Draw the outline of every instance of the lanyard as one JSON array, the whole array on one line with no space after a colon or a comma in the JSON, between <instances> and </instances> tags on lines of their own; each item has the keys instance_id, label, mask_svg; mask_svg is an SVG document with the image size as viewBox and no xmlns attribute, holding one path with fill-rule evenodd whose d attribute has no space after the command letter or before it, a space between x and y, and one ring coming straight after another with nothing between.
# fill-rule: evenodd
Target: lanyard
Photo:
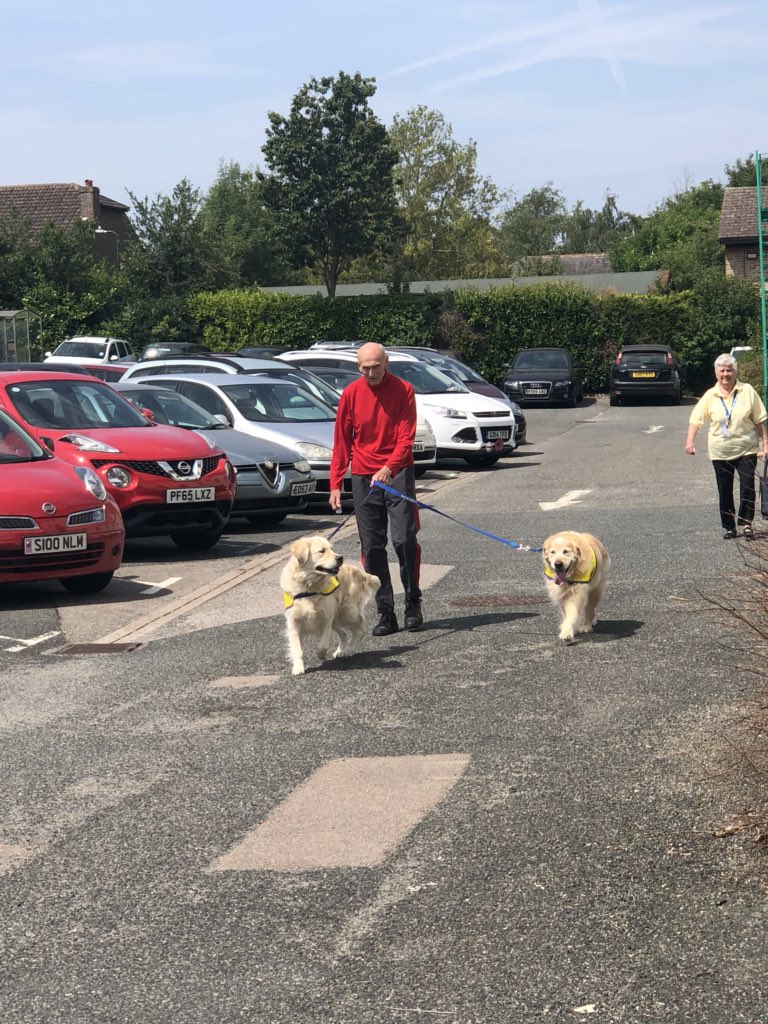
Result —
<instances>
[{"instance_id":1,"label":"lanyard","mask_svg":"<svg viewBox=\"0 0 768 1024\"><path fill-rule=\"evenodd\" d=\"M721 403L726 414L726 424L730 424L731 417L733 410L737 397L737 393L735 390L731 401L730 409L729 410L722 396L719 396Z\"/></svg>"}]
</instances>

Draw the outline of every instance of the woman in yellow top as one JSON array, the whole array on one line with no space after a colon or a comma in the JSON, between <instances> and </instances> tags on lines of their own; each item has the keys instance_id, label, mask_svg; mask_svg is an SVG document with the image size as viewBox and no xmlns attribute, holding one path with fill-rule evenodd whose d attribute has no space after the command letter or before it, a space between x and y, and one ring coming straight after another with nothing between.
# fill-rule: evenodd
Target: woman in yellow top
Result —
<instances>
[{"instance_id":1,"label":"woman in yellow top","mask_svg":"<svg viewBox=\"0 0 768 1024\"><path fill-rule=\"evenodd\" d=\"M696 453L694 438L701 427L708 426L708 454L713 463L717 484L721 522L725 540L737 537L737 526L742 526L745 539L754 540L753 520L755 507L755 473L759 441L762 456L768 459L768 432L766 428L766 408L752 385L737 380L737 364L735 358L723 353L714 362L717 383L702 396L691 413L684 451L691 455ZM738 518L734 506L734 481L736 472L739 476L740 492Z\"/></svg>"}]
</instances>

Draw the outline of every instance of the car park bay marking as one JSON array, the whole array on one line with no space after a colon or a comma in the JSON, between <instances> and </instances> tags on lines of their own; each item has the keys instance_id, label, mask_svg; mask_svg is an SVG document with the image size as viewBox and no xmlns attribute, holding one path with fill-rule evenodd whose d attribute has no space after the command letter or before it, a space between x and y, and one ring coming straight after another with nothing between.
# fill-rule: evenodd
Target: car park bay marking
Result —
<instances>
[{"instance_id":1,"label":"car park bay marking","mask_svg":"<svg viewBox=\"0 0 768 1024\"><path fill-rule=\"evenodd\" d=\"M563 496L555 501L551 502L539 502L540 508L545 511L557 509L569 506L575 504L581 503L581 497L592 493L591 490L573 490L568 492Z\"/></svg>"},{"instance_id":2,"label":"car park bay marking","mask_svg":"<svg viewBox=\"0 0 768 1024\"><path fill-rule=\"evenodd\" d=\"M60 635L60 631L52 631L33 638L25 639L1 636L0 639L7 640L13 640L16 645L2 649L7 652L17 652L22 651Z\"/></svg>"},{"instance_id":3,"label":"car park bay marking","mask_svg":"<svg viewBox=\"0 0 768 1024\"><path fill-rule=\"evenodd\" d=\"M463 753L334 759L324 764L302 785L291 793L259 826L208 868L209 872L251 870L289 872L370 867L380 864L432 809L446 797L463 775L470 761L470 755Z\"/></svg>"},{"instance_id":4,"label":"car park bay marking","mask_svg":"<svg viewBox=\"0 0 768 1024\"><path fill-rule=\"evenodd\" d=\"M146 581L137 580L136 582L147 587L147 588L140 593L147 595L152 595L164 590L168 589L176 582L180 581L183 577L172 577L156 584Z\"/></svg>"},{"instance_id":5,"label":"car park bay marking","mask_svg":"<svg viewBox=\"0 0 768 1024\"><path fill-rule=\"evenodd\" d=\"M662 430L665 428L661 425L656 425L654 426L650 426L648 430L642 431L647 434L651 434Z\"/></svg>"}]
</instances>

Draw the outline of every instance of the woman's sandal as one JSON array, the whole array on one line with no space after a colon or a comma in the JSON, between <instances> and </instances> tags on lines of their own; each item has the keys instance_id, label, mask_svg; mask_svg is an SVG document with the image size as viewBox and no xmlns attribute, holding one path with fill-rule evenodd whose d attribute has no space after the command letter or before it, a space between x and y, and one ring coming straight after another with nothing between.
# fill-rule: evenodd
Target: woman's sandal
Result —
<instances>
[{"instance_id":1,"label":"woman's sandal","mask_svg":"<svg viewBox=\"0 0 768 1024\"><path fill-rule=\"evenodd\" d=\"M745 526L743 530L744 540L755 540L755 534L753 528L750 526Z\"/></svg>"}]
</instances>

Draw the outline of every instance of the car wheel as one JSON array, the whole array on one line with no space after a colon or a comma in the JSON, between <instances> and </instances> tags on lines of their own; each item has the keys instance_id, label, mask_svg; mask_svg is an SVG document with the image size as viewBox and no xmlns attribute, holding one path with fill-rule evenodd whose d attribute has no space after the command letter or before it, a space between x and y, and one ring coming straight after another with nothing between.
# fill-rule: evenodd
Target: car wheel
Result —
<instances>
[{"instance_id":1,"label":"car wheel","mask_svg":"<svg viewBox=\"0 0 768 1024\"><path fill-rule=\"evenodd\" d=\"M571 408L576 408L578 401L577 396L575 390L574 390L572 395L567 404Z\"/></svg>"},{"instance_id":2,"label":"car wheel","mask_svg":"<svg viewBox=\"0 0 768 1024\"><path fill-rule=\"evenodd\" d=\"M170 534L172 541L180 548L184 550L206 550L212 548L219 540L223 532L222 528L210 531L198 533L179 531Z\"/></svg>"},{"instance_id":3,"label":"car wheel","mask_svg":"<svg viewBox=\"0 0 768 1024\"><path fill-rule=\"evenodd\" d=\"M415 468L415 476L418 478L423 477L429 470L430 466L426 465L416 465Z\"/></svg>"},{"instance_id":4,"label":"car wheel","mask_svg":"<svg viewBox=\"0 0 768 1024\"><path fill-rule=\"evenodd\" d=\"M671 400L671 404L676 405L681 405L682 391L679 387L673 396L672 396Z\"/></svg>"},{"instance_id":5,"label":"car wheel","mask_svg":"<svg viewBox=\"0 0 768 1024\"><path fill-rule=\"evenodd\" d=\"M495 452L490 452L480 451L465 454L463 457L466 463L473 468L486 468L495 465L501 457L499 453Z\"/></svg>"},{"instance_id":6,"label":"car wheel","mask_svg":"<svg viewBox=\"0 0 768 1024\"><path fill-rule=\"evenodd\" d=\"M106 588L113 578L113 572L100 573L59 579L61 584L67 591L77 594L97 593Z\"/></svg>"},{"instance_id":7,"label":"car wheel","mask_svg":"<svg viewBox=\"0 0 768 1024\"><path fill-rule=\"evenodd\" d=\"M610 406L617 406L621 404L621 400L618 396L611 394L609 400Z\"/></svg>"},{"instance_id":8,"label":"car wheel","mask_svg":"<svg viewBox=\"0 0 768 1024\"><path fill-rule=\"evenodd\" d=\"M257 514L249 514L244 517L250 523L257 526L271 527L280 523L286 518L287 512L285 513L266 513L261 515Z\"/></svg>"}]
</instances>

